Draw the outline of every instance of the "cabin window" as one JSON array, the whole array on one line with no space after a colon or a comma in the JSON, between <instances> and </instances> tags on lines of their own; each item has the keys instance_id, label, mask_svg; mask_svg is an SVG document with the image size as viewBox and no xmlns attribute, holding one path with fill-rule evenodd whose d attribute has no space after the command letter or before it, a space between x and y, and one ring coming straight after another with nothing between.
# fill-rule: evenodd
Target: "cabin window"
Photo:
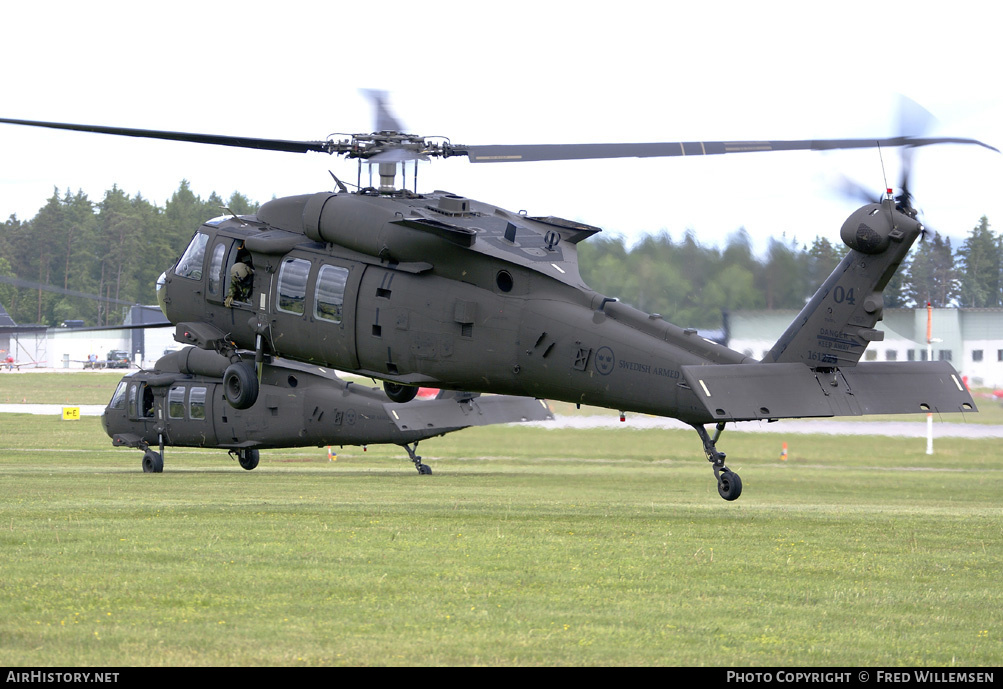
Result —
<instances>
[{"instance_id":1,"label":"cabin window","mask_svg":"<svg viewBox=\"0 0 1003 689\"><path fill-rule=\"evenodd\" d=\"M177 276L190 279L199 280L202 278L203 265L206 246L208 241L208 235L201 233L196 233L186 250L177 264L174 272Z\"/></svg>"},{"instance_id":2,"label":"cabin window","mask_svg":"<svg viewBox=\"0 0 1003 689\"><path fill-rule=\"evenodd\" d=\"M128 398L128 413L130 417L134 418L138 417L137 396L137 385L133 385L129 387Z\"/></svg>"},{"instance_id":3,"label":"cabin window","mask_svg":"<svg viewBox=\"0 0 1003 689\"><path fill-rule=\"evenodd\" d=\"M189 418L193 420L204 420L206 416L205 402L206 402L207 389L203 387L193 387L190 392L189 397Z\"/></svg>"},{"instance_id":4,"label":"cabin window","mask_svg":"<svg viewBox=\"0 0 1003 689\"><path fill-rule=\"evenodd\" d=\"M344 294L349 271L345 268L331 265L325 265L320 268L315 294L315 317L337 323L342 322Z\"/></svg>"},{"instance_id":5,"label":"cabin window","mask_svg":"<svg viewBox=\"0 0 1003 689\"><path fill-rule=\"evenodd\" d=\"M305 302L306 286L311 263L306 260L293 258L284 260L279 271L277 308L282 311L298 315L303 315L305 311Z\"/></svg>"},{"instance_id":6,"label":"cabin window","mask_svg":"<svg viewBox=\"0 0 1003 689\"><path fill-rule=\"evenodd\" d=\"M208 285L208 291L210 295L219 297L222 281L222 275L226 246L224 243L219 243L214 247L211 258Z\"/></svg>"},{"instance_id":7,"label":"cabin window","mask_svg":"<svg viewBox=\"0 0 1003 689\"><path fill-rule=\"evenodd\" d=\"M185 388L180 386L171 388L168 394L168 417L175 419L184 419L184 404Z\"/></svg>"}]
</instances>

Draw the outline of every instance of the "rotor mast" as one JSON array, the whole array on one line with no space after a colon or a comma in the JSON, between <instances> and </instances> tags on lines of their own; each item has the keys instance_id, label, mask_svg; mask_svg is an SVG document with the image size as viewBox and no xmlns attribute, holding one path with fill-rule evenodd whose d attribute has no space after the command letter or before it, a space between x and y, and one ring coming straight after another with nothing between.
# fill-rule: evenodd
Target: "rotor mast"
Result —
<instances>
[{"instance_id":1,"label":"rotor mast","mask_svg":"<svg viewBox=\"0 0 1003 689\"><path fill-rule=\"evenodd\" d=\"M391 194L396 191L395 184L397 169L397 163L378 163L378 167L380 182L379 190L380 194Z\"/></svg>"},{"instance_id":2,"label":"rotor mast","mask_svg":"<svg viewBox=\"0 0 1003 689\"><path fill-rule=\"evenodd\" d=\"M396 179L399 163L402 179L402 189L406 188L406 165L408 161L414 161L414 181L416 185L417 169L417 162L421 160L428 161L430 156L443 157L443 145L428 142L422 137L397 131L378 131L380 132L350 134L348 139L336 140L328 137L326 153L359 159L359 175L361 179L361 167L363 163L369 164L371 180L373 166L377 166L379 181L378 193L388 195L397 193Z\"/></svg>"}]
</instances>

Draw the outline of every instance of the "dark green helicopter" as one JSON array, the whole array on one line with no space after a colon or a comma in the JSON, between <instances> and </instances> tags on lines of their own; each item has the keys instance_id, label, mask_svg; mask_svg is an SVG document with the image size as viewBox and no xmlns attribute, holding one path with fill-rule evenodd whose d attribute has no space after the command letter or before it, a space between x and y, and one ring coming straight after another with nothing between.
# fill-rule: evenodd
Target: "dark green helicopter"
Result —
<instances>
[{"instance_id":1,"label":"dark green helicopter","mask_svg":"<svg viewBox=\"0 0 1003 689\"><path fill-rule=\"evenodd\" d=\"M362 162L379 166L381 185L352 192L336 177L338 190L276 199L264 204L255 216L221 216L200 226L180 259L159 279L158 300L179 342L219 353L230 361L221 378L230 405L241 410L260 404L259 371L274 356L380 379L394 402L408 403L419 386L550 399L677 418L695 427L725 500L739 497L743 485L715 445L728 422L871 414L976 411L972 397L949 362L859 362L867 345L884 337L874 326L882 319L884 289L923 230L906 189L852 212L840 232L850 250L763 360L754 359L588 288L578 272L577 245L601 230L557 217L532 217L448 192L417 193L396 186L398 166L406 161L464 156L472 163L704 155L744 152L922 146L947 143L987 145L972 139L901 137L878 139L463 146L404 133L377 98L379 131L338 140L291 141L4 119L5 123L289 152L321 152L355 158Z\"/></svg>"},{"instance_id":2,"label":"dark green helicopter","mask_svg":"<svg viewBox=\"0 0 1003 689\"><path fill-rule=\"evenodd\" d=\"M431 474L431 469L416 452L419 441L470 427L502 423L550 420L554 418L545 402L528 398L440 391L434 400L417 400L408 404L393 403L381 390L341 379L336 373L318 366L274 358L261 366L258 387L261 402L246 409L233 409L225 400L223 377L232 361L215 352L188 347L161 357L152 368L124 375L102 416L102 425L115 446L143 449L143 470L148 473L163 472L166 446L173 446L227 449L244 469L251 470L258 466L260 449L293 447L395 444L405 449L420 474Z\"/></svg>"}]
</instances>

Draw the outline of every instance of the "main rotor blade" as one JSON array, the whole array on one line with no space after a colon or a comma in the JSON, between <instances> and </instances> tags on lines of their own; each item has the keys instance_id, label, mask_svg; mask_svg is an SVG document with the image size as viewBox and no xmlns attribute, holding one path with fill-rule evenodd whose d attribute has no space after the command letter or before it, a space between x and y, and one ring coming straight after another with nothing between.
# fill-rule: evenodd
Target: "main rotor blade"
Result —
<instances>
[{"instance_id":1,"label":"main rotor blade","mask_svg":"<svg viewBox=\"0 0 1003 689\"><path fill-rule=\"evenodd\" d=\"M498 162L518 162L615 158L635 158L710 155L730 153L793 150L828 150L885 147L913 147L947 143L974 144L999 152L995 147L973 139L946 137L928 138L901 136L881 139L852 139L777 141L737 141L581 144L505 145L461 146L456 145L430 146L424 154L448 157L464 155L473 163ZM320 141L296 141L165 131L0 118L0 123L126 136L289 152L319 152L347 154L351 157L368 157L364 151L356 151L352 142ZM378 145L383 152L397 148L393 143L381 140ZM377 134L365 140L376 140Z\"/></svg>"},{"instance_id":2,"label":"main rotor blade","mask_svg":"<svg viewBox=\"0 0 1003 689\"><path fill-rule=\"evenodd\" d=\"M360 93L371 101L375 112L375 131L385 131L402 132L406 130L390 110L386 102L389 95L388 91L369 89L359 89Z\"/></svg>"},{"instance_id":3,"label":"main rotor blade","mask_svg":"<svg viewBox=\"0 0 1003 689\"><path fill-rule=\"evenodd\" d=\"M973 139L945 137L919 138L902 136L882 139L844 139L822 140L694 142L579 144L453 146L452 155L466 155L472 163L623 158L634 157L638 158L707 155L748 152L804 150L816 151L846 149L907 146L912 147L947 143L974 144L999 152L995 147Z\"/></svg>"},{"instance_id":4,"label":"main rotor blade","mask_svg":"<svg viewBox=\"0 0 1003 689\"><path fill-rule=\"evenodd\" d=\"M328 141L294 141L275 139L264 139L218 135L100 126L0 118L1 123L115 135L168 140L246 148L290 152L331 152Z\"/></svg>"},{"instance_id":5,"label":"main rotor blade","mask_svg":"<svg viewBox=\"0 0 1003 689\"><path fill-rule=\"evenodd\" d=\"M131 306L137 303L133 301L128 301L82 292L67 289L53 285L26 280L10 276L0 275L0 283L9 284L19 288L23 288L35 290L41 290L73 297L83 298L113 304Z\"/></svg>"}]
</instances>

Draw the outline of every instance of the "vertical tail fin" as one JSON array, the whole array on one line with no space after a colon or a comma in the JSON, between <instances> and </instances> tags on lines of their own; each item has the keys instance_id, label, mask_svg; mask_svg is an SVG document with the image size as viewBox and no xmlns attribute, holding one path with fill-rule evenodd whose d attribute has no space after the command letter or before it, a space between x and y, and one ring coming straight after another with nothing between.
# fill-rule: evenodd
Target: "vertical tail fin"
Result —
<instances>
[{"instance_id":1,"label":"vertical tail fin","mask_svg":"<svg viewBox=\"0 0 1003 689\"><path fill-rule=\"evenodd\" d=\"M865 206L853 212L841 228L841 238L851 249L763 359L764 363L803 363L812 368L853 366L858 362L869 343L882 340L884 333L873 328L883 317L883 291L923 230L913 211L907 207L897 206L894 200L887 199L882 202Z\"/></svg>"}]
</instances>

